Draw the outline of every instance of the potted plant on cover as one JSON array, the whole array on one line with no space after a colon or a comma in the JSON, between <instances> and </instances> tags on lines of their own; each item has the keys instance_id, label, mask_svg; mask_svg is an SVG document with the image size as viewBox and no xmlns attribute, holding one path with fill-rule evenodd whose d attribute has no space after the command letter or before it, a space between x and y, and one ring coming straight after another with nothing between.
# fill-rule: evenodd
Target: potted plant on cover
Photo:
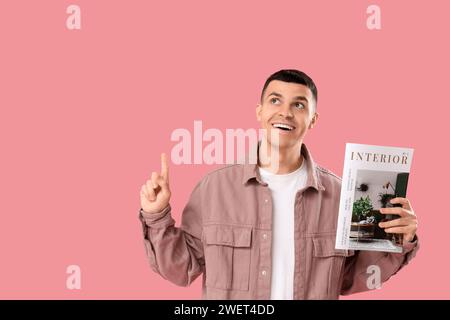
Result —
<instances>
[{"instance_id":1,"label":"potted plant on cover","mask_svg":"<svg viewBox=\"0 0 450 320\"><path fill-rule=\"evenodd\" d=\"M364 199L363 197L353 202L352 219L350 235L351 238L365 239L369 239L374 237L376 219L373 214L373 207L372 202L369 196L366 196Z\"/></svg>"}]
</instances>

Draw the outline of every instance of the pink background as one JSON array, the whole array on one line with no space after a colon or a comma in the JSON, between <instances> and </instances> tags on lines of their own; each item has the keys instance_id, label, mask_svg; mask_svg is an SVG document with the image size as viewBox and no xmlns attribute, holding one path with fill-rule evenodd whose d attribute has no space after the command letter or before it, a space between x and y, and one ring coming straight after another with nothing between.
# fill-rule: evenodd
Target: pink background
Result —
<instances>
[{"instance_id":1,"label":"pink background","mask_svg":"<svg viewBox=\"0 0 450 320\"><path fill-rule=\"evenodd\" d=\"M282 68L297 68L310 74L319 88L319 123L307 136L306 142L318 163L341 175L345 142L411 147L415 149L408 195L420 220L421 249L412 263L376 291L350 296L354 299L431 298L450 298L449 222L448 205L448 96L449 53L448 39L450 6L448 1L173 1L30 1L5 0L0 2L0 135L1 139L0 196L0 298L199 299L201 291L201 277L189 288L177 287L152 272L146 259L138 216L140 187L153 170L159 170L160 152L169 152L175 143L170 141L171 132L179 127L193 130L193 120L203 120L203 128L258 128L254 111L264 81L272 73ZM197 181L215 166L171 164L172 204L177 225L186 200ZM381 6L382 30L372 32L366 28L366 9L371 3ZM72 3L81 6L81 30L70 31L65 27L67 6ZM66 285L66 267L72 264L81 266L82 290L67 290Z\"/></svg>"}]
</instances>

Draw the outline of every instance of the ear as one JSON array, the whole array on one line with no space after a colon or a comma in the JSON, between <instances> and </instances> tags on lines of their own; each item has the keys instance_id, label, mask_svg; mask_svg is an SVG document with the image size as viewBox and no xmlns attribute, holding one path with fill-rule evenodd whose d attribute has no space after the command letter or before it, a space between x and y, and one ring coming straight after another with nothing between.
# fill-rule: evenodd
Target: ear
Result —
<instances>
[{"instance_id":1,"label":"ear","mask_svg":"<svg viewBox=\"0 0 450 320\"><path fill-rule=\"evenodd\" d=\"M308 127L308 129L312 129L316 123L319 116L320 115L316 112L313 116L311 121Z\"/></svg>"},{"instance_id":2,"label":"ear","mask_svg":"<svg viewBox=\"0 0 450 320\"><path fill-rule=\"evenodd\" d=\"M262 106L261 104L257 104L256 111L256 117L258 122L262 121L261 120L261 116Z\"/></svg>"}]
</instances>

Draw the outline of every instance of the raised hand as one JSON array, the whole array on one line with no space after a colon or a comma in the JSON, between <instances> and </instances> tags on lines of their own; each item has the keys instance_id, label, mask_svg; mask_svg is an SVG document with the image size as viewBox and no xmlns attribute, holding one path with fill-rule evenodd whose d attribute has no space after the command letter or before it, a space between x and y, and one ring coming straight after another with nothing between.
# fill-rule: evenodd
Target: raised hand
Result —
<instances>
[{"instance_id":1,"label":"raised hand","mask_svg":"<svg viewBox=\"0 0 450 320\"><path fill-rule=\"evenodd\" d=\"M169 186L169 181L168 162L166 154L162 153L161 156L161 173L152 172L150 179L141 187L140 196L141 208L147 213L157 213L163 210L169 203L170 198L171 194Z\"/></svg>"}]
</instances>

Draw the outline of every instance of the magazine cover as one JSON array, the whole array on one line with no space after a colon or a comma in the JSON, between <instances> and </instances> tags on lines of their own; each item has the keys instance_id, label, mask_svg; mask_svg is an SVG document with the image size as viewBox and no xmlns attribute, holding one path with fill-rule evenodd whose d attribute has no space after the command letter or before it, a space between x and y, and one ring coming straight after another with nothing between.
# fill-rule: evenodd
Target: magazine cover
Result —
<instances>
[{"instance_id":1,"label":"magazine cover","mask_svg":"<svg viewBox=\"0 0 450 320\"><path fill-rule=\"evenodd\" d=\"M398 215L389 215L380 213L380 208L398 206L390 204L391 199L397 197L406 197L407 184L413 155L413 149L394 147L347 143L346 147L340 199L339 216L336 239L336 249L364 250L394 252L402 253L402 236L386 232L377 225L381 222L398 218Z\"/></svg>"}]
</instances>

